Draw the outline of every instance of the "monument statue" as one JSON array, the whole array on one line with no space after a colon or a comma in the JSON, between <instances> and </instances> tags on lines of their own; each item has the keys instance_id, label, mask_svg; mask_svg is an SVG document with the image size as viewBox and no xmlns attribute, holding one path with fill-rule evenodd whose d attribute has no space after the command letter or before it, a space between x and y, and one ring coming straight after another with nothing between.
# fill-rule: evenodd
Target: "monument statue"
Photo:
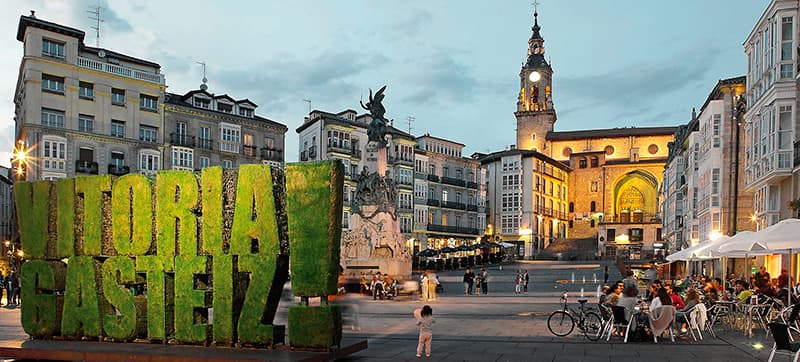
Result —
<instances>
[{"instance_id":1,"label":"monument statue","mask_svg":"<svg viewBox=\"0 0 800 362\"><path fill-rule=\"evenodd\" d=\"M369 155L363 163L362 170L358 176L355 196L351 201L352 216L350 230L342 234L342 259L344 263L345 277L357 279L366 274L373 274L379 271L401 280L411 278L411 251L405 242L396 213L397 189L390 171L387 167L388 124L385 118L385 109L382 103L386 86L382 86L374 95L370 89L369 103L365 104L361 103L362 108L370 112L372 119L367 128L368 139L367 150Z\"/></svg>"}]
</instances>

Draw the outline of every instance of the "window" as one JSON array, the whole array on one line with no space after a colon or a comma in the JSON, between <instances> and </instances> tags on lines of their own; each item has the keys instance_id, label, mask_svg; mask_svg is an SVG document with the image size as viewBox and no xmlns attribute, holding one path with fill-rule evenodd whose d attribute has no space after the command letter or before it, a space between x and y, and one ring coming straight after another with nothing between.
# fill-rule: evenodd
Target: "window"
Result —
<instances>
[{"instance_id":1,"label":"window","mask_svg":"<svg viewBox=\"0 0 800 362\"><path fill-rule=\"evenodd\" d=\"M630 229L629 230L629 241L642 241L643 239L643 229L639 228L632 228Z\"/></svg>"},{"instance_id":2,"label":"window","mask_svg":"<svg viewBox=\"0 0 800 362\"><path fill-rule=\"evenodd\" d=\"M64 94L64 77L59 77L46 74L42 74L42 81L41 83L42 91L57 93Z\"/></svg>"},{"instance_id":3,"label":"window","mask_svg":"<svg viewBox=\"0 0 800 362\"><path fill-rule=\"evenodd\" d=\"M111 122L111 130L110 135L114 137L124 138L125 136L125 121L113 120Z\"/></svg>"},{"instance_id":4,"label":"window","mask_svg":"<svg viewBox=\"0 0 800 362\"><path fill-rule=\"evenodd\" d=\"M781 59L780 76L782 79L789 78L793 78L794 74L794 68L792 62L793 49L792 45L793 41L793 17L783 17L781 24Z\"/></svg>"},{"instance_id":5,"label":"window","mask_svg":"<svg viewBox=\"0 0 800 362\"><path fill-rule=\"evenodd\" d=\"M719 148L720 146L721 118L721 114L714 114L712 124L712 144L714 148Z\"/></svg>"},{"instance_id":6,"label":"window","mask_svg":"<svg viewBox=\"0 0 800 362\"><path fill-rule=\"evenodd\" d=\"M93 133L93 125L94 117L90 115L88 115L80 114L78 120L78 130L81 132Z\"/></svg>"},{"instance_id":7,"label":"window","mask_svg":"<svg viewBox=\"0 0 800 362\"><path fill-rule=\"evenodd\" d=\"M212 149L211 137L210 132L210 127L201 126L199 130L198 139L200 148L208 149Z\"/></svg>"},{"instance_id":8,"label":"window","mask_svg":"<svg viewBox=\"0 0 800 362\"><path fill-rule=\"evenodd\" d=\"M160 152L153 150L141 150L139 156L140 161L139 166L140 172L143 174L153 174L155 171L160 170Z\"/></svg>"},{"instance_id":9,"label":"window","mask_svg":"<svg viewBox=\"0 0 800 362\"><path fill-rule=\"evenodd\" d=\"M720 191L720 170L721 169L717 168L712 169L712 173L711 188L712 186L711 206L718 207L720 203L720 199L719 195Z\"/></svg>"},{"instance_id":10,"label":"window","mask_svg":"<svg viewBox=\"0 0 800 362\"><path fill-rule=\"evenodd\" d=\"M42 56L55 57L53 58L64 59L65 57L65 50L64 52L65 45L64 43L48 39L42 39Z\"/></svg>"},{"instance_id":11,"label":"window","mask_svg":"<svg viewBox=\"0 0 800 362\"><path fill-rule=\"evenodd\" d=\"M226 113L232 113L233 107L231 104L221 103L218 102L217 105L217 110Z\"/></svg>"},{"instance_id":12,"label":"window","mask_svg":"<svg viewBox=\"0 0 800 362\"><path fill-rule=\"evenodd\" d=\"M598 157L594 156L591 159L591 168L598 167L599 163L599 161Z\"/></svg>"},{"instance_id":13,"label":"window","mask_svg":"<svg viewBox=\"0 0 800 362\"><path fill-rule=\"evenodd\" d=\"M240 106L239 109L239 114L240 116L251 117L252 119L254 110L250 108L244 108Z\"/></svg>"},{"instance_id":14,"label":"window","mask_svg":"<svg viewBox=\"0 0 800 362\"><path fill-rule=\"evenodd\" d=\"M94 150L91 148L84 147L80 147L79 149L78 156L79 154L78 159L79 161L88 162L93 162L94 160Z\"/></svg>"},{"instance_id":15,"label":"window","mask_svg":"<svg viewBox=\"0 0 800 362\"><path fill-rule=\"evenodd\" d=\"M239 153L240 144L241 140L241 127L237 125L234 125L222 123L220 125L220 133L221 137L220 146L220 151L227 152L235 153Z\"/></svg>"},{"instance_id":16,"label":"window","mask_svg":"<svg viewBox=\"0 0 800 362\"><path fill-rule=\"evenodd\" d=\"M42 108L42 120L41 122L43 126L62 128L64 127L64 112L57 110Z\"/></svg>"},{"instance_id":17,"label":"window","mask_svg":"<svg viewBox=\"0 0 800 362\"><path fill-rule=\"evenodd\" d=\"M112 151L111 154L111 165L112 165L119 169L125 166L125 157L124 153L120 152Z\"/></svg>"},{"instance_id":18,"label":"window","mask_svg":"<svg viewBox=\"0 0 800 362\"><path fill-rule=\"evenodd\" d=\"M587 159L585 158L583 158L579 160L579 168L584 169L582 168L587 168Z\"/></svg>"},{"instance_id":19,"label":"window","mask_svg":"<svg viewBox=\"0 0 800 362\"><path fill-rule=\"evenodd\" d=\"M223 168L229 168L227 169L233 168L233 164L231 160L227 160L227 159L221 161Z\"/></svg>"},{"instance_id":20,"label":"window","mask_svg":"<svg viewBox=\"0 0 800 362\"><path fill-rule=\"evenodd\" d=\"M48 171L54 171L65 172L66 152L66 139L62 137L44 135L41 148L42 166L43 170Z\"/></svg>"},{"instance_id":21,"label":"window","mask_svg":"<svg viewBox=\"0 0 800 362\"><path fill-rule=\"evenodd\" d=\"M210 166L210 161L208 157L200 157L198 166L200 169L205 168Z\"/></svg>"},{"instance_id":22,"label":"window","mask_svg":"<svg viewBox=\"0 0 800 362\"><path fill-rule=\"evenodd\" d=\"M123 106L125 106L126 101L125 98L125 90L121 89L112 88L112 90L111 101L112 105Z\"/></svg>"},{"instance_id":23,"label":"window","mask_svg":"<svg viewBox=\"0 0 800 362\"><path fill-rule=\"evenodd\" d=\"M590 212L595 212L596 210L596 203L595 201L591 201L590 206Z\"/></svg>"},{"instance_id":24,"label":"window","mask_svg":"<svg viewBox=\"0 0 800 362\"><path fill-rule=\"evenodd\" d=\"M83 99L87 99L92 100L94 99L94 86L92 83L84 82L79 82L79 97Z\"/></svg>"},{"instance_id":25,"label":"window","mask_svg":"<svg viewBox=\"0 0 800 362\"><path fill-rule=\"evenodd\" d=\"M569 212L574 212L574 202L570 202L568 208Z\"/></svg>"},{"instance_id":26,"label":"window","mask_svg":"<svg viewBox=\"0 0 800 362\"><path fill-rule=\"evenodd\" d=\"M193 170L194 166L193 159L193 150L189 148L177 147L173 147L172 158L172 163L173 169L180 169Z\"/></svg>"},{"instance_id":27,"label":"window","mask_svg":"<svg viewBox=\"0 0 800 362\"><path fill-rule=\"evenodd\" d=\"M156 127L141 125L140 127L139 138L141 141L153 143L157 143L158 128Z\"/></svg>"},{"instance_id":28,"label":"window","mask_svg":"<svg viewBox=\"0 0 800 362\"><path fill-rule=\"evenodd\" d=\"M140 97L140 109L143 110L153 112L157 112L158 108L158 97L151 96L142 94Z\"/></svg>"},{"instance_id":29,"label":"window","mask_svg":"<svg viewBox=\"0 0 800 362\"><path fill-rule=\"evenodd\" d=\"M195 107L209 109L210 107L210 101L211 100L202 98L194 97L193 100L193 104Z\"/></svg>"}]
</instances>

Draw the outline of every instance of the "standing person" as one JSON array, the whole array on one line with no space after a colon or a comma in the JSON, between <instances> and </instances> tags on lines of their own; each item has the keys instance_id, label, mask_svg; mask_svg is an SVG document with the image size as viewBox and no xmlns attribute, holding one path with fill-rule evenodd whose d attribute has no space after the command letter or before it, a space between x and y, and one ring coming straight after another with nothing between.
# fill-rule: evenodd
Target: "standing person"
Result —
<instances>
[{"instance_id":1,"label":"standing person","mask_svg":"<svg viewBox=\"0 0 800 362\"><path fill-rule=\"evenodd\" d=\"M429 301L434 301L438 298L436 298L437 286L439 285L438 276L435 272L430 272L428 275L428 291Z\"/></svg>"},{"instance_id":2,"label":"standing person","mask_svg":"<svg viewBox=\"0 0 800 362\"><path fill-rule=\"evenodd\" d=\"M426 271L422 274L420 284L421 284L422 298L420 298L424 301L428 301L429 296L428 291L428 272Z\"/></svg>"},{"instance_id":3,"label":"standing person","mask_svg":"<svg viewBox=\"0 0 800 362\"><path fill-rule=\"evenodd\" d=\"M4 272L0 272L0 305L2 305L3 290L5 290L5 277ZM10 301L10 295L9 297L7 292L6 295L6 299L7 297L6 305L8 305Z\"/></svg>"},{"instance_id":4,"label":"standing person","mask_svg":"<svg viewBox=\"0 0 800 362\"><path fill-rule=\"evenodd\" d=\"M472 289L474 281L475 275L471 268L468 267L465 272L463 279L464 284L465 288L465 294L467 295L471 295L472 293Z\"/></svg>"},{"instance_id":5,"label":"standing person","mask_svg":"<svg viewBox=\"0 0 800 362\"><path fill-rule=\"evenodd\" d=\"M636 290L636 294L633 296L638 296L639 292L638 287L638 281L634 275L633 271L629 269L626 273L626 278L622 279L623 285L623 290L624 290L630 287Z\"/></svg>"},{"instance_id":6,"label":"standing person","mask_svg":"<svg viewBox=\"0 0 800 362\"><path fill-rule=\"evenodd\" d=\"M18 276L14 270L8 278L7 276L7 283L9 291L7 293L7 299L11 298L9 304L17 304L17 298L19 283Z\"/></svg>"},{"instance_id":7,"label":"standing person","mask_svg":"<svg viewBox=\"0 0 800 362\"><path fill-rule=\"evenodd\" d=\"M527 270L524 270L523 273L523 289L525 294L527 294L528 291L529 277Z\"/></svg>"},{"instance_id":8,"label":"standing person","mask_svg":"<svg viewBox=\"0 0 800 362\"><path fill-rule=\"evenodd\" d=\"M474 280L475 286L475 292L478 296L482 294L482 281L483 281L482 277L482 273L479 271L476 275Z\"/></svg>"},{"instance_id":9,"label":"standing person","mask_svg":"<svg viewBox=\"0 0 800 362\"><path fill-rule=\"evenodd\" d=\"M520 270L517 270L515 280L515 294L520 294L521 292L522 277L521 272Z\"/></svg>"},{"instance_id":10,"label":"standing person","mask_svg":"<svg viewBox=\"0 0 800 362\"><path fill-rule=\"evenodd\" d=\"M766 270L765 266L761 266L758 272L754 276L754 283L758 290L766 290L770 285L770 274Z\"/></svg>"},{"instance_id":11,"label":"standing person","mask_svg":"<svg viewBox=\"0 0 800 362\"><path fill-rule=\"evenodd\" d=\"M488 272L484 269L486 268L481 268L481 275L482 283L481 288L484 295L488 294Z\"/></svg>"},{"instance_id":12,"label":"standing person","mask_svg":"<svg viewBox=\"0 0 800 362\"><path fill-rule=\"evenodd\" d=\"M609 275L609 268L607 264L605 267L604 265L604 284L606 284L608 283Z\"/></svg>"},{"instance_id":13,"label":"standing person","mask_svg":"<svg viewBox=\"0 0 800 362\"><path fill-rule=\"evenodd\" d=\"M426 357L431 357L432 325L436 322L432 316L432 308L426 304L421 310L417 319L417 325L419 328L419 336L416 357L421 358L423 350L423 346L426 350Z\"/></svg>"}]
</instances>

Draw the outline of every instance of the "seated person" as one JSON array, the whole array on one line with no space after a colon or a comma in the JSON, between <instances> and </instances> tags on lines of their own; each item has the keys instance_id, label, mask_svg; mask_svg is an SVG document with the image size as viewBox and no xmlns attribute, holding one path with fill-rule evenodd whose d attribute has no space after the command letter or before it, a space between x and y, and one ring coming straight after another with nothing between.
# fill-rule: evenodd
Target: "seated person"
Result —
<instances>
[{"instance_id":1,"label":"seated person","mask_svg":"<svg viewBox=\"0 0 800 362\"><path fill-rule=\"evenodd\" d=\"M696 305L700 303L700 299L699 295L695 289L689 289L687 293L686 302L684 307L678 310L677 309L676 318L677 322L681 324L681 330L683 331L685 328L684 324L688 323L688 315Z\"/></svg>"},{"instance_id":2,"label":"seated person","mask_svg":"<svg viewBox=\"0 0 800 362\"><path fill-rule=\"evenodd\" d=\"M719 293L718 289L714 286L712 282L708 282L705 284L704 291L706 300L710 302L714 302L718 300L719 300Z\"/></svg>"},{"instance_id":3,"label":"seated person","mask_svg":"<svg viewBox=\"0 0 800 362\"><path fill-rule=\"evenodd\" d=\"M656 294L651 302L650 307L651 313L655 309L664 306L672 305L672 299L667 292L665 288L662 287L657 290Z\"/></svg>"},{"instance_id":4,"label":"seated person","mask_svg":"<svg viewBox=\"0 0 800 362\"><path fill-rule=\"evenodd\" d=\"M604 286L603 286L601 291L599 294L599 299L598 303L601 304L608 304L609 300L609 296L612 294L610 286L606 285Z\"/></svg>"},{"instance_id":5,"label":"seated person","mask_svg":"<svg viewBox=\"0 0 800 362\"><path fill-rule=\"evenodd\" d=\"M672 301L672 305L675 306L676 309L680 309L684 308L685 304L683 300L673 289L672 285L669 285L669 284L664 287L669 295Z\"/></svg>"},{"instance_id":6,"label":"seated person","mask_svg":"<svg viewBox=\"0 0 800 362\"><path fill-rule=\"evenodd\" d=\"M740 306L749 303L749 300L753 293L749 290L749 286L747 282L739 279L736 283L736 287L735 292L737 295L737 305Z\"/></svg>"},{"instance_id":7,"label":"seated person","mask_svg":"<svg viewBox=\"0 0 800 362\"><path fill-rule=\"evenodd\" d=\"M623 296L619 298L618 304L616 305L625 307L629 313L633 313L634 310L638 302L637 293L638 295L638 290L636 287L629 285L623 291Z\"/></svg>"},{"instance_id":8,"label":"seated person","mask_svg":"<svg viewBox=\"0 0 800 362\"><path fill-rule=\"evenodd\" d=\"M654 280L652 284L650 286L648 290L647 299L648 301L652 301L657 295L657 291L663 287L661 281L659 280Z\"/></svg>"}]
</instances>

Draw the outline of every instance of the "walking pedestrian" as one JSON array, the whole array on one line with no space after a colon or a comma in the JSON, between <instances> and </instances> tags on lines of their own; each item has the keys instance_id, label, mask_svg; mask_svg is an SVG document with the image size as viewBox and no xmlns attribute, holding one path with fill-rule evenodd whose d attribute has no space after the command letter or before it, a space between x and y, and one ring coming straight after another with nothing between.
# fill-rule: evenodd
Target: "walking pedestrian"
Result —
<instances>
[{"instance_id":1,"label":"walking pedestrian","mask_svg":"<svg viewBox=\"0 0 800 362\"><path fill-rule=\"evenodd\" d=\"M474 281L475 275L471 268L468 267L465 272L463 279L464 284L465 288L465 294L467 295L471 295L472 293L472 289Z\"/></svg>"},{"instance_id":2,"label":"walking pedestrian","mask_svg":"<svg viewBox=\"0 0 800 362\"><path fill-rule=\"evenodd\" d=\"M529 277L528 272L529 271L525 270L523 272L523 290L526 295L528 291Z\"/></svg>"},{"instance_id":3,"label":"walking pedestrian","mask_svg":"<svg viewBox=\"0 0 800 362\"><path fill-rule=\"evenodd\" d=\"M428 293L428 273L427 271L422 274L420 282L421 285L422 297L421 299L424 301L428 301L429 296Z\"/></svg>"},{"instance_id":4,"label":"walking pedestrian","mask_svg":"<svg viewBox=\"0 0 800 362\"><path fill-rule=\"evenodd\" d=\"M482 292L484 295L488 294L488 277L489 277L488 273L485 268L481 268L481 282L482 280L481 288Z\"/></svg>"},{"instance_id":5,"label":"walking pedestrian","mask_svg":"<svg viewBox=\"0 0 800 362\"><path fill-rule=\"evenodd\" d=\"M12 291L10 295L14 305L19 305L20 296L20 278L18 274L14 271L11 275L10 288Z\"/></svg>"},{"instance_id":6,"label":"walking pedestrian","mask_svg":"<svg viewBox=\"0 0 800 362\"><path fill-rule=\"evenodd\" d=\"M609 275L609 268L606 264L606 266L604 266L604 284L606 284L608 283Z\"/></svg>"},{"instance_id":7,"label":"walking pedestrian","mask_svg":"<svg viewBox=\"0 0 800 362\"><path fill-rule=\"evenodd\" d=\"M521 292L522 279L522 275L520 270L517 270L515 280L515 294L520 294Z\"/></svg>"},{"instance_id":8,"label":"walking pedestrian","mask_svg":"<svg viewBox=\"0 0 800 362\"><path fill-rule=\"evenodd\" d=\"M0 305L2 305L3 290L4 292L5 288L5 273L0 273ZM8 305L10 301L10 297L7 292L6 295L6 305Z\"/></svg>"},{"instance_id":9,"label":"walking pedestrian","mask_svg":"<svg viewBox=\"0 0 800 362\"><path fill-rule=\"evenodd\" d=\"M439 284L438 275L434 272L430 272L428 275L428 294L429 296L428 301L434 301L437 299L436 296L437 288Z\"/></svg>"},{"instance_id":10,"label":"walking pedestrian","mask_svg":"<svg viewBox=\"0 0 800 362\"><path fill-rule=\"evenodd\" d=\"M419 312L418 314L416 309L414 315L417 319L417 325L419 328L419 335L418 344L416 352L416 357L421 358L424 346L426 357L431 357L432 327L435 322L434 318L432 316L432 308L426 304Z\"/></svg>"}]
</instances>

